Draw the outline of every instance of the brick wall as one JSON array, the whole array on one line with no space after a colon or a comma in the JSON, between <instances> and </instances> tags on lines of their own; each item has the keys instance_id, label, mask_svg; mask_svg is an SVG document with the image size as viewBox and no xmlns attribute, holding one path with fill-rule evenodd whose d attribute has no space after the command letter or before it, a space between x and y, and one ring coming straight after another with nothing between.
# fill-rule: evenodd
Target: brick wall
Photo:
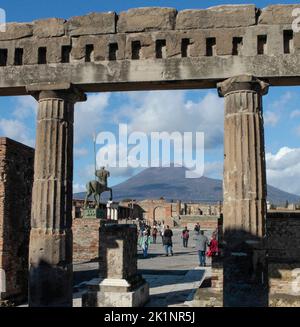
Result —
<instances>
[{"instance_id":1,"label":"brick wall","mask_svg":"<svg viewBox=\"0 0 300 327\"><path fill-rule=\"evenodd\" d=\"M99 235L100 219L76 218L78 219L73 219L73 262L85 262L95 260L99 257Z\"/></svg>"},{"instance_id":2,"label":"brick wall","mask_svg":"<svg viewBox=\"0 0 300 327\"><path fill-rule=\"evenodd\" d=\"M99 231L100 226L104 223L116 223L116 221L103 219L87 218L77 218L73 220L72 228L73 234L73 262L76 263L82 262L97 261L99 258L99 244L100 240Z\"/></svg>"},{"instance_id":3,"label":"brick wall","mask_svg":"<svg viewBox=\"0 0 300 327\"><path fill-rule=\"evenodd\" d=\"M28 256L30 224L31 196L33 176L34 150L22 144L6 138L0 138L0 269L1 273L0 296L0 300L9 300L17 302L27 297Z\"/></svg>"}]
</instances>

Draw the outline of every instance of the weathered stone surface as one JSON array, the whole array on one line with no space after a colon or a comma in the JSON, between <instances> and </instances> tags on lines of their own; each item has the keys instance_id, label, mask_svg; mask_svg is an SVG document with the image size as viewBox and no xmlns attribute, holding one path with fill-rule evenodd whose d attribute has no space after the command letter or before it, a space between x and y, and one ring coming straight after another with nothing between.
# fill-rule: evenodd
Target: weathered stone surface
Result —
<instances>
[{"instance_id":1,"label":"weathered stone surface","mask_svg":"<svg viewBox=\"0 0 300 327\"><path fill-rule=\"evenodd\" d=\"M117 49L115 55L117 60L123 60L125 57L125 34L109 34L111 35L88 36L72 37L72 43L71 62L85 62L86 58L86 45L93 45L93 50L91 54L90 53L91 59L90 57L91 62L97 62L106 60L110 60L110 46L113 44L117 44Z\"/></svg>"},{"instance_id":2,"label":"weathered stone surface","mask_svg":"<svg viewBox=\"0 0 300 327\"><path fill-rule=\"evenodd\" d=\"M267 84L248 75L242 75L226 80L218 85L219 93L225 97L225 115L224 138L224 179L223 183L224 201L223 209L224 221L224 231L228 233L232 232L238 235L246 233L248 238L257 237L263 237L265 233L266 193L265 158L263 125L262 110L262 95L267 93L268 88Z\"/></svg>"},{"instance_id":3,"label":"weathered stone surface","mask_svg":"<svg viewBox=\"0 0 300 327\"><path fill-rule=\"evenodd\" d=\"M152 38L151 34L147 33L141 35L138 33L134 34L128 34L126 38L126 50L125 55L126 59L134 59L133 56L133 52L135 52L132 48L133 41L134 42L139 42L140 46L140 48L138 52L139 59L152 59L156 58L155 51L155 43L152 39Z\"/></svg>"},{"instance_id":4,"label":"weathered stone surface","mask_svg":"<svg viewBox=\"0 0 300 327\"><path fill-rule=\"evenodd\" d=\"M101 307L105 306L114 307L134 307L143 306L147 301L149 297L149 286L141 276L137 272L137 229L136 225L112 223L104 223L99 230L100 238L99 251L99 278L94 285L91 285L89 290L82 298L83 306Z\"/></svg>"},{"instance_id":5,"label":"weathered stone surface","mask_svg":"<svg viewBox=\"0 0 300 327\"><path fill-rule=\"evenodd\" d=\"M38 20L34 22L33 27L33 34L35 37L42 38L56 37L64 35L66 26L65 25L66 20L62 19L54 18L50 18L48 19Z\"/></svg>"},{"instance_id":6,"label":"weathered stone surface","mask_svg":"<svg viewBox=\"0 0 300 327\"><path fill-rule=\"evenodd\" d=\"M72 190L73 168L73 129L74 103L80 99L78 91L40 91L37 96L39 103L37 122L37 136L34 171L34 179L29 256L29 305L37 307L46 306L72 306Z\"/></svg>"},{"instance_id":7,"label":"weathered stone surface","mask_svg":"<svg viewBox=\"0 0 300 327\"><path fill-rule=\"evenodd\" d=\"M292 11L296 8L300 8L299 4L294 4L296 5L272 5L262 9L261 13L259 17L258 22L260 24L268 24L272 25L281 24L292 24L296 17L292 15Z\"/></svg>"},{"instance_id":8,"label":"weathered stone surface","mask_svg":"<svg viewBox=\"0 0 300 327\"><path fill-rule=\"evenodd\" d=\"M247 26L256 25L256 10L255 5L227 5L221 6L212 7L208 9L198 10L185 10L178 12L176 20L176 29L180 30L187 29L197 29L220 28L225 28Z\"/></svg>"},{"instance_id":9,"label":"weathered stone surface","mask_svg":"<svg viewBox=\"0 0 300 327\"><path fill-rule=\"evenodd\" d=\"M108 12L106 13L91 13L87 15L83 16L77 16L69 19L66 24L67 24L68 33L72 36L88 35L103 34L116 33L116 14L113 12Z\"/></svg>"},{"instance_id":10,"label":"weathered stone surface","mask_svg":"<svg viewBox=\"0 0 300 327\"><path fill-rule=\"evenodd\" d=\"M254 20L255 6L220 6L201 11L182 12L178 16L185 15L186 29L175 30L167 29L172 20L168 19L163 29L152 24L151 19L159 25L165 16L154 15L155 8L143 8L129 11L123 14L153 11L149 25L143 15L138 15L146 25L141 30L149 28L150 32L129 33L117 33L112 29L114 33L104 34L103 25L107 33L112 24L116 25L113 13L103 14L92 14L85 16L72 18L65 25L70 27L70 33L75 32L70 43L67 39L69 36L42 38L28 37L12 40L1 40L8 33L1 33L0 38L1 59L0 90L1 95L26 95L26 85L39 82L57 83L57 81L64 81L73 84L87 92L106 91L141 90L179 88L206 88L215 87L217 82L235 75L248 74L267 79L271 85L296 85L300 75L300 48L299 33L294 33L292 38L283 40L283 30L290 29L287 25L278 24L272 25L249 23L250 15ZM70 62L61 65L62 45L69 45L71 49ZM221 27L199 29L200 23L199 16L204 15L206 23L216 20ZM47 47L47 62L37 66L38 47ZM15 48L23 48L23 61L21 65L15 63ZM263 45L264 53L258 55L258 36L266 36L266 44ZM238 53L233 53L233 37L242 38ZM139 54L138 58L132 58L131 40L136 41ZM156 41L162 41L161 49L157 52ZM251 11L248 21L242 16ZM94 48L86 50L85 46L94 44ZM241 20L245 27L226 27L240 25ZM164 8L156 10L166 10L173 13L173 9ZM104 16L111 21L104 25ZM103 17L102 24L97 23L99 17ZM210 45L207 38L215 38ZM89 53L90 60L86 60L86 53ZM92 37L100 37L94 41Z\"/></svg>"},{"instance_id":11,"label":"weathered stone surface","mask_svg":"<svg viewBox=\"0 0 300 327\"><path fill-rule=\"evenodd\" d=\"M33 179L33 171L34 149L14 141L7 138L0 138L0 306L3 305L3 300L6 300L15 305L27 299L28 289L28 255L30 224L31 200L31 195Z\"/></svg>"},{"instance_id":12,"label":"weathered stone surface","mask_svg":"<svg viewBox=\"0 0 300 327\"><path fill-rule=\"evenodd\" d=\"M100 227L100 238L102 241L100 245L99 261L100 277L107 278L111 278L130 279L136 276L137 272L137 227L133 225L106 224Z\"/></svg>"},{"instance_id":13,"label":"weathered stone surface","mask_svg":"<svg viewBox=\"0 0 300 327\"><path fill-rule=\"evenodd\" d=\"M293 212L293 214L288 212L279 214L277 210L273 212L268 212L267 219L267 242L268 252L269 258L276 262L282 258L284 258L290 262L300 262L300 218L299 220L300 213Z\"/></svg>"},{"instance_id":14,"label":"weathered stone surface","mask_svg":"<svg viewBox=\"0 0 300 327\"><path fill-rule=\"evenodd\" d=\"M149 287L148 283L144 283L133 290L128 292L116 291L109 291L103 292L95 290L91 290L91 291L83 295L82 302L84 307L140 307L144 305L148 301L149 297Z\"/></svg>"},{"instance_id":15,"label":"weathered stone surface","mask_svg":"<svg viewBox=\"0 0 300 327\"><path fill-rule=\"evenodd\" d=\"M148 7L150 8L145 8L129 9L128 11L120 13L118 22L117 27L117 32L140 32L156 30L170 30L174 29L175 23L176 13L177 13L176 9L170 8L162 8Z\"/></svg>"},{"instance_id":16,"label":"weathered stone surface","mask_svg":"<svg viewBox=\"0 0 300 327\"><path fill-rule=\"evenodd\" d=\"M32 36L33 34L33 25L29 23L10 23L6 24L6 31L0 33L0 41L3 40L12 40L19 39Z\"/></svg>"}]
</instances>

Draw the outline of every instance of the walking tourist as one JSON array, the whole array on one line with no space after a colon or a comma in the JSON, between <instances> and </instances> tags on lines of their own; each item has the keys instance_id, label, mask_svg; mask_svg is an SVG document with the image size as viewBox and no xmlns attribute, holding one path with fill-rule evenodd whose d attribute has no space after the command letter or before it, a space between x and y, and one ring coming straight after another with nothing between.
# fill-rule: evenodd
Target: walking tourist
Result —
<instances>
[{"instance_id":1,"label":"walking tourist","mask_svg":"<svg viewBox=\"0 0 300 327\"><path fill-rule=\"evenodd\" d=\"M213 232L211 240L209 244L209 248L207 252L207 256L209 256L210 257L219 255L219 249L217 237L215 232L214 234Z\"/></svg>"},{"instance_id":2,"label":"walking tourist","mask_svg":"<svg viewBox=\"0 0 300 327\"><path fill-rule=\"evenodd\" d=\"M189 230L187 228L186 226L182 232L182 237L181 235L183 242L183 247L187 248L188 246L189 234Z\"/></svg>"},{"instance_id":3,"label":"walking tourist","mask_svg":"<svg viewBox=\"0 0 300 327\"><path fill-rule=\"evenodd\" d=\"M139 244L142 249L143 253L143 257L146 258L148 257L148 250L150 243L151 245L151 240L149 236L148 235L147 231L144 231L142 236L139 241Z\"/></svg>"},{"instance_id":4,"label":"walking tourist","mask_svg":"<svg viewBox=\"0 0 300 327\"><path fill-rule=\"evenodd\" d=\"M170 253L173 257L173 248L172 239L173 233L171 229L170 229L168 225L167 227L164 231L163 242L163 244L165 248L166 256L168 256L170 251Z\"/></svg>"},{"instance_id":5,"label":"walking tourist","mask_svg":"<svg viewBox=\"0 0 300 327\"><path fill-rule=\"evenodd\" d=\"M147 226L146 229L148 236L151 236L151 226Z\"/></svg>"},{"instance_id":6,"label":"walking tourist","mask_svg":"<svg viewBox=\"0 0 300 327\"><path fill-rule=\"evenodd\" d=\"M152 230L153 244L156 244L156 242L158 230L156 226L154 226Z\"/></svg>"},{"instance_id":7,"label":"walking tourist","mask_svg":"<svg viewBox=\"0 0 300 327\"><path fill-rule=\"evenodd\" d=\"M164 223L163 221L160 227L160 233L162 240L162 244L164 242L163 238L164 240L164 234L165 228Z\"/></svg>"},{"instance_id":8,"label":"walking tourist","mask_svg":"<svg viewBox=\"0 0 300 327\"><path fill-rule=\"evenodd\" d=\"M198 252L200 266L205 267L206 265L206 250L209 243L208 237L204 235L204 231L199 231L201 232L196 232L194 238L196 245L196 249Z\"/></svg>"},{"instance_id":9,"label":"walking tourist","mask_svg":"<svg viewBox=\"0 0 300 327\"><path fill-rule=\"evenodd\" d=\"M200 232L200 225L198 221L197 224L195 226L194 231L196 232Z\"/></svg>"}]
</instances>

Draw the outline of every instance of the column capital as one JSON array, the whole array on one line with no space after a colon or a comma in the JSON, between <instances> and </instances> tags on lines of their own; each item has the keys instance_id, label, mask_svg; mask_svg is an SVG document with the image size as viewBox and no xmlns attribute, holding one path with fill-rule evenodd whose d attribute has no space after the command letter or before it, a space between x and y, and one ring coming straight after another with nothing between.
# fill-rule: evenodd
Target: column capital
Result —
<instances>
[{"instance_id":1,"label":"column capital","mask_svg":"<svg viewBox=\"0 0 300 327\"><path fill-rule=\"evenodd\" d=\"M268 93L268 90L269 84L259 79L254 76L244 74L246 75L241 75L232 77L227 79L222 82L219 82L217 85L218 93L220 97L224 97L225 96L229 93L239 91L251 91L259 93L260 95L264 95Z\"/></svg>"},{"instance_id":2,"label":"column capital","mask_svg":"<svg viewBox=\"0 0 300 327\"><path fill-rule=\"evenodd\" d=\"M56 99L62 99L73 103L86 101L87 98L84 92L77 87L69 83L60 83L58 84L33 84L26 87L27 92L30 94L38 101L49 98Z\"/></svg>"}]
</instances>

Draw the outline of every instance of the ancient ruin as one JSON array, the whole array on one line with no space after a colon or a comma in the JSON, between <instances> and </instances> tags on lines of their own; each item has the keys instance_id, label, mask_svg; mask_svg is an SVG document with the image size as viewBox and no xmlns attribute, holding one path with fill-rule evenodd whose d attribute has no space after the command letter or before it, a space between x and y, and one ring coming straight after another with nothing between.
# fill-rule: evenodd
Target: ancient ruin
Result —
<instances>
[{"instance_id":1,"label":"ancient ruin","mask_svg":"<svg viewBox=\"0 0 300 327\"><path fill-rule=\"evenodd\" d=\"M54 18L27 23L16 23L8 24L6 33L0 33L0 95L33 95L38 103L37 131L29 256L30 269L29 306L72 306L72 223L73 119L75 102L86 100L86 92L94 92L169 89L188 89L217 88L220 95L225 97L225 157L224 180L224 234L227 246L224 262L224 293L229 292L240 284L247 290L251 287L259 293L265 291L268 277L266 251L270 245L266 245L266 187L262 103L268 87L277 86L300 85L300 34L292 31L292 11L298 5L278 5L260 9L252 5L229 5L215 7L204 10L184 10L179 12L171 8L147 8L133 9L120 13L95 13L66 20ZM274 258L277 271L283 265L287 271L300 266L299 256L295 256L282 265L279 251ZM285 289L275 295L285 297L287 303L293 303L299 299ZM243 264L252 266L250 276L240 268ZM230 298L225 297L223 304L229 306L235 305ZM263 295L264 302L257 305L267 305L269 300ZM290 274L283 273L280 280L285 280ZM234 267L239 273L231 276ZM222 263L217 268L222 271Z\"/></svg>"},{"instance_id":2,"label":"ancient ruin","mask_svg":"<svg viewBox=\"0 0 300 327\"><path fill-rule=\"evenodd\" d=\"M16 305L27 299L28 287L28 254L30 225L31 201L33 176L34 149L7 138L0 138L0 239L0 306L4 303Z\"/></svg>"}]
</instances>

